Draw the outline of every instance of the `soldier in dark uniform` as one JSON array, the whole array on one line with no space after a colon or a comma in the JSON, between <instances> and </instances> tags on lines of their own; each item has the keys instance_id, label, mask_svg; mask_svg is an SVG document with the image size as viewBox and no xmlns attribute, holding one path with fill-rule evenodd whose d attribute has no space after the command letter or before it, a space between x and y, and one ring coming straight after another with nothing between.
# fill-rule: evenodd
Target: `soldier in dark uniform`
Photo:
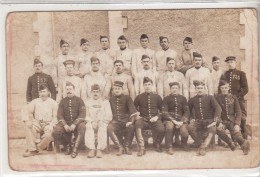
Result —
<instances>
[{"instance_id":1,"label":"soldier in dark uniform","mask_svg":"<svg viewBox=\"0 0 260 177\"><path fill-rule=\"evenodd\" d=\"M244 96L248 93L248 86L246 74L244 72L237 69L236 68L236 57L232 56L230 56L226 58L225 62L228 64L229 70L225 72L223 76L222 75L221 80L226 80L229 84L229 91L231 94L236 96L239 102L242 114L241 123L240 125L242 134L244 139L247 139L248 133L246 126L246 120L247 114Z\"/></svg>"},{"instance_id":2,"label":"soldier in dark uniform","mask_svg":"<svg viewBox=\"0 0 260 177\"><path fill-rule=\"evenodd\" d=\"M187 150L188 145L187 147L188 136L189 136L187 128L188 122L190 116L189 107L186 98L182 95L179 94L180 90L180 84L177 82L173 82L169 83L171 94L163 99L162 109L163 117L163 121L165 128L165 142L167 150L167 153L171 155L173 154L172 150L173 136L173 132L179 129L180 130L181 138L181 144L184 149Z\"/></svg>"},{"instance_id":3,"label":"soldier in dark uniform","mask_svg":"<svg viewBox=\"0 0 260 177\"><path fill-rule=\"evenodd\" d=\"M43 67L43 63L39 59L35 59L34 62L34 68L35 74L29 77L27 84L26 98L27 102L28 103L32 101L33 99L38 98L39 98L39 89L40 85L45 84L47 84L51 94L51 98L55 100L56 100L56 88L55 88L53 80L51 76L46 74L42 72Z\"/></svg>"},{"instance_id":4,"label":"soldier in dark uniform","mask_svg":"<svg viewBox=\"0 0 260 177\"><path fill-rule=\"evenodd\" d=\"M221 80L219 85L220 87L221 94L216 95L215 97L217 101L221 107L222 108L221 117L219 124L217 127L217 133L219 137L227 143L230 147L233 152L235 150L235 146L231 139L226 135L225 130L226 129L230 130L231 135L235 141L237 141L241 147L245 155L247 155L250 149L250 145L248 141L244 139L242 135L240 130L241 116L241 111L238 99L235 95L229 94L229 84L226 80Z\"/></svg>"},{"instance_id":5,"label":"soldier in dark uniform","mask_svg":"<svg viewBox=\"0 0 260 177\"><path fill-rule=\"evenodd\" d=\"M68 82L66 84L66 89L67 97L63 98L59 104L57 117L58 121L58 123L54 129L53 134L55 145L59 145L61 142L66 148L65 155L70 155L71 153L71 157L74 158L77 156L77 152L79 144L81 143L84 138L85 133L86 129L85 123L86 111L85 105L82 99L74 95L75 86L72 83ZM72 137L74 134L75 140Z\"/></svg>"},{"instance_id":6,"label":"soldier in dark uniform","mask_svg":"<svg viewBox=\"0 0 260 177\"><path fill-rule=\"evenodd\" d=\"M144 141L142 134L142 129L146 129L151 128L154 142L153 142L157 152L162 152L161 145L162 141L164 137L165 130L163 124L161 120L162 100L160 96L158 94L152 93L152 91L153 83L151 79L147 77L144 77L143 82L143 84L145 92L137 96L134 102L135 105L137 109L140 113L140 117L136 120L135 125L136 131L135 129L137 141L139 147L138 156L141 156L145 154Z\"/></svg>"},{"instance_id":7,"label":"soldier in dark uniform","mask_svg":"<svg viewBox=\"0 0 260 177\"><path fill-rule=\"evenodd\" d=\"M112 121L109 123L108 128L108 132L109 136L114 143L117 147L118 151L116 155L118 156L122 155L125 151L126 154L131 155L132 153L130 148L130 144L131 146L134 135L134 127L133 123L137 114L133 101L130 96L126 95L123 94L123 85L124 83L120 81L115 81L113 85L113 90L115 95L110 98L110 102L113 115ZM118 136L118 132L125 130L126 130L125 140L124 144L124 148L121 141L120 143Z\"/></svg>"},{"instance_id":8,"label":"soldier in dark uniform","mask_svg":"<svg viewBox=\"0 0 260 177\"><path fill-rule=\"evenodd\" d=\"M206 153L206 149L211 141L213 136L216 134L216 124L220 116L221 112L221 108L218 104L214 97L205 93L205 83L201 81L194 81L194 85L197 92L197 95L193 97L189 100L189 106L191 115L190 124L188 125L188 129L189 133L199 148L198 151L198 155L204 156ZM204 135L207 134L206 138L203 141L203 136L201 135Z\"/></svg>"}]
</instances>

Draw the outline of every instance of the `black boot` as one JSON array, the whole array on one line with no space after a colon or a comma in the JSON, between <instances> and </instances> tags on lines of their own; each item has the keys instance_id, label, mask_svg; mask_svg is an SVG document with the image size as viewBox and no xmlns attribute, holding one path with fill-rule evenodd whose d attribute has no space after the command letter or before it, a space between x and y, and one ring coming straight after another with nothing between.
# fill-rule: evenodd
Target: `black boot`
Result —
<instances>
[{"instance_id":1,"label":"black boot","mask_svg":"<svg viewBox=\"0 0 260 177\"><path fill-rule=\"evenodd\" d=\"M134 128L130 129L128 126L128 130L125 138L125 153L128 155L132 155L131 146L134 136Z\"/></svg>"},{"instance_id":2,"label":"black boot","mask_svg":"<svg viewBox=\"0 0 260 177\"><path fill-rule=\"evenodd\" d=\"M78 134L77 138L76 138L74 146L72 150L71 156L72 158L76 158L76 157L78 153L77 151L78 151L79 144L81 143L82 135L80 134Z\"/></svg>"},{"instance_id":3,"label":"black boot","mask_svg":"<svg viewBox=\"0 0 260 177\"><path fill-rule=\"evenodd\" d=\"M232 151L235 151L236 147L232 140L230 140L228 144L228 145Z\"/></svg>"},{"instance_id":4,"label":"black boot","mask_svg":"<svg viewBox=\"0 0 260 177\"><path fill-rule=\"evenodd\" d=\"M189 148L187 144L188 138L189 137L181 137L181 146L184 150L185 151L189 151Z\"/></svg>"},{"instance_id":5,"label":"black boot","mask_svg":"<svg viewBox=\"0 0 260 177\"><path fill-rule=\"evenodd\" d=\"M156 147L156 151L158 152L162 152L162 149L161 144L157 144Z\"/></svg>"},{"instance_id":6,"label":"black boot","mask_svg":"<svg viewBox=\"0 0 260 177\"><path fill-rule=\"evenodd\" d=\"M116 154L117 156L121 156L124 152L124 150L121 144L120 144L118 139L116 135L113 131L109 132L108 132L111 139L114 143L118 149L118 152Z\"/></svg>"},{"instance_id":7,"label":"black boot","mask_svg":"<svg viewBox=\"0 0 260 177\"><path fill-rule=\"evenodd\" d=\"M175 154L174 153L172 149L172 147L170 147L166 149L167 154L171 155Z\"/></svg>"},{"instance_id":8,"label":"black boot","mask_svg":"<svg viewBox=\"0 0 260 177\"><path fill-rule=\"evenodd\" d=\"M69 145L66 145L64 154L66 155L70 155L71 153L71 144L67 144Z\"/></svg>"},{"instance_id":9,"label":"black boot","mask_svg":"<svg viewBox=\"0 0 260 177\"><path fill-rule=\"evenodd\" d=\"M145 148L144 150L143 148L139 150L137 154L138 157L140 157L144 155L145 155Z\"/></svg>"}]
</instances>

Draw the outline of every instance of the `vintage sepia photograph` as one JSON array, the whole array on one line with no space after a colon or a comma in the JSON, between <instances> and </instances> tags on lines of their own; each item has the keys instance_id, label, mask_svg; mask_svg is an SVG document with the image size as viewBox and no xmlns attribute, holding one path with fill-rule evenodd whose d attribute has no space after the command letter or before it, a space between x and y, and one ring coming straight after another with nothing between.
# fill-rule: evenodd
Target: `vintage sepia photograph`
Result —
<instances>
[{"instance_id":1,"label":"vintage sepia photograph","mask_svg":"<svg viewBox=\"0 0 260 177\"><path fill-rule=\"evenodd\" d=\"M211 8L207 9L142 9L124 10L20 11L10 12L6 19L6 47L8 110L7 120L8 124L8 155L9 165L12 170L21 172L54 171L95 171L118 170L164 170L197 169L245 169L259 167L260 160L259 99L258 19L256 9L242 8Z\"/></svg>"}]
</instances>

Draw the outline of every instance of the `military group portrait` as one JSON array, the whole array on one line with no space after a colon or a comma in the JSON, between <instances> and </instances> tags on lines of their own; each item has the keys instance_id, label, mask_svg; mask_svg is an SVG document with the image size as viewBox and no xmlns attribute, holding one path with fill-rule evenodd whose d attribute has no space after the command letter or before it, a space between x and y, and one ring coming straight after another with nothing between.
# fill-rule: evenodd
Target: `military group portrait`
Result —
<instances>
[{"instance_id":1,"label":"military group portrait","mask_svg":"<svg viewBox=\"0 0 260 177\"><path fill-rule=\"evenodd\" d=\"M178 26L179 20L175 25L167 27L168 23L174 23L174 19L168 19L163 28L170 28L166 30L151 26L142 30L142 26L135 27L130 25L137 19L141 26L143 22L138 20L138 13L120 11L120 18L128 18L127 24L129 28L125 27L119 32L113 18L119 18L114 14L119 12L107 12L108 23L116 27L110 27L107 32L97 26L100 16L87 12L86 17L95 19L89 27L82 26L78 20L81 12L74 14L74 18L57 13L51 16L38 14L38 24L44 19L52 20L50 34L54 35L55 27L57 33L52 37L53 45L46 45L40 41L46 41L48 37L41 32L43 24L35 29L33 33L38 35L38 50L30 55L32 57L21 63L26 69L27 74L21 72L23 79L16 80L20 88L24 88L21 94L17 114L20 126L24 135L24 146L19 147L19 153L10 157L24 161L33 161L38 157L42 159L60 158L73 164L78 159L83 159L90 163L92 159L98 159L99 163L108 156L114 159L123 158L131 163L135 163L134 159L143 158L148 159L163 154L166 158L178 161L178 152L187 162L190 155L214 160L213 153L223 154L227 151L231 156L239 156L240 161L250 155L252 147L253 128L252 109L246 95L251 93L252 85L252 74L242 66L244 61L248 62L237 45L235 50L228 50L230 44L236 43L237 33L230 25L229 41L220 36L214 36L219 42L208 40L202 45L198 44L201 38L207 38L208 32L202 36L197 34L200 28L181 31L185 26ZM74 25L78 25L88 32L82 33L74 30L67 23L74 20ZM207 15L216 13L209 10L197 15L203 20ZM14 13L9 25L14 27L21 25L15 19ZM54 50L53 55L47 59L46 54L40 55L45 50ZM240 11L230 12L226 16L239 15L246 12ZM9 101L12 100L11 104L15 104L15 95L10 92ZM225 45L226 51L222 53L218 45ZM14 64L16 59L8 57L8 61L12 59L11 67L15 68ZM65 21L60 27L58 20L64 17ZM180 27L178 34L168 32ZM173 17L186 15L180 13L174 14L169 13ZM162 12L160 18L165 21L166 13ZM209 25L206 31L217 29ZM11 75L15 70L11 70L9 79L13 79ZM167 160L160 159L161 163L167 163ZM148 20L140 14L140 19ZM10 81L9 88L15 81ZM9 131L19 131L11 129L9 124ZM126 32L132 28L134 32ZM27 55L20 53L21 57ZM31 51L25 49L25 53ZM29 25L28 19L25 24ZM90 30L96 31L91 34ZM218 29L214 33L219 33ZM19 58L19 53L15 56Z\"/></svg>"}]
</instances>

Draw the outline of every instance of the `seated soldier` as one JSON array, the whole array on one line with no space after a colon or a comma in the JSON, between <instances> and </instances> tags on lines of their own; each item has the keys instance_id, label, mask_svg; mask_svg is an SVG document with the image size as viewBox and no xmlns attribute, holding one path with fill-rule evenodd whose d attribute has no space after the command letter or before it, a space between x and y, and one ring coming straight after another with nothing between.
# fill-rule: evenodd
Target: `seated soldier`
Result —
<instances>
[{"instance_id":1,"label":"seated soldier","mask_svg":"<svg viewBox=\"0 0 260 177\"><path fill-rule=\"evenodd\" d=\"M234 140L238 142L242 149L245 155L247 155L250 150L250 146L249 142L245 139L243 137L240 130L241 116L242 116L240 107L239 102L236 96L231 94L229 94L229 84L226 80L221 80L219 85L220 87L221 94L216 95L215 97L222 109L221 117L219 125L217 127L217 133L219 137L229 145L232 151L236 150L235 149L235 146L231 139L228 137L225 131L227 129L230 131L231 135L234 139Z\"/></svg>"},{"instance_id":2,"label":"seated soldier","mask_svg":"<svg viewBox=\"0 0 260 177\"><path fill-rule=\"evenodd\" d=\"M137 109L140 113L140 117L136 120L135 125L135 129L136 137L139 148L139 150L137 156L141 156L146 154L145 153L144 140L142 134L142 130L144 130L150 128L152 129L153 138L154 142L153 142L157 152L162 152L161 145L162 141L164 137L165 130L161 120L162 100L160 96L159 95L152 92L153 85L153 81L149 78L148 77L144 77L143 81L143 85L145 92L137 96L134 102L135 105Z\"/></svg>"},{"instance_id":3,"label":"seated soldier","mask_svg":"<svg viewBox=\"0 0 260 177\"><path fill-rule=\"evenodd\" d=\"M200 81L194 81L194 85L197 93L197 95L193 97L189 100L189 106L191 115L190 124L188 125L188 129L189 133L195 142L198 148L198 155L204 156L206 153L206 149L211 141L213 136L216 134L216 123L218 120L221 113L221 108L218 104L214 97L205 93L205 86L204 82ZM206 133L207 135L206 137L203 141L202 135Z\"/></svg>"},{"instance_id":4,"label":"seated soldier","mask_svg":"<svg viewBox=\"0 0 260 177\"><path fill-rule=\"evenodd\" d=\"M169 83L171 94L167 96L163 99L162 109L163 117L163 121L165 128L165 142L167 150L167 153L171 155L173 154L172 150L173 136L173 132L177 130L175 129L180 129L181 139L181 143L182 147L186 150L188 150L187 142L188 140L188 136L189 136L187 128L188 122L190 115L188 104L186 98L182 95L179 94L180 90L180 84L177 82L172 82L170 83Z\"/></svg>"},{"instance_id":5,"label":"seated soldier","mask_svg":"<svg viewBox=\"0 0 260 177\"><path fill-rule=\"evenodd\" d=\"M101 90L99 86L100 85L95 84L91 86L91 94L92 98L85 100L86 110L86 119L87 123L86 126L85 141L87 146L90 150L88 154L89 159L90 158L97 156L95 157L101 158L103 154L102 151L106 148L107 144L107 128L108 124L112 119L112 114L111 107L109 101L101 98ZM95 132L97 135L97 143L95 143ZM96 146L95 144L97 144L97 148Z\"/></svg>"},{"instance_id":6,"label":"seated soldier","mask_svg":"<svg viewBox=\"0 0 260 177\"><path fill-rule=\"evenodd\" d=\"M27 150L23 155L23 157L28 157L36 155L38 152L46 148L53 139L52 134L53 128L57 122L57 112L58 106L56 102L52 99L49 97L50 93L48 86L46 84L42 84L39 88L39 97L41 98L37 98L30 102L22 111L23 122L25 123L26 140L27 146ZM38 143L37 145L35 144Z\"/></svg>"},{"instance_id":7,"label":"seated soldier","mask_svg":"<svg viewBox=\"0 0 260 177\"><path fill-rule=\"evenodd\" d=\"M65 148L66 146L65 155L70 155L70 153L72 158L73 158L77 157L79 144L81 143L84 138L86 128L85 125L86 110L85 105L83 101L80 97L75 96L74 91L75 93L75 87L71 82L67 82L65 87L67 95L65 98L63 98L59 104L57 116L58 120L58 123L54 129L53 133L54 141L56 148L59 147L59 146L61 142ZM75 141L74 139L75 136Z\"/></svg>"},{"instance_id":8,"label":"seated soldier","mask_svg":"<svg viewBox=\"0 0 260 177\"><path fill-rule=\"evenodd\" d=\"M132 153L130 147L132 143L134 135L134 127L133 123L137 115L137 111L136 110L133 102L130 96L126 95L123 94L123 85L124 83L120 81L115 81L113 85L113 90L115 95L110 98L110 102L113 115L112 121L109 123L108 128L108 132L109 136L114 143L117 147L118 151L116 155L119 156L123 154L124 152L129 155L133 154ZM126 130L126 133L124 147L123 146L118 137L116 133L123 130Z\"/></svg>"}]
</instances>

